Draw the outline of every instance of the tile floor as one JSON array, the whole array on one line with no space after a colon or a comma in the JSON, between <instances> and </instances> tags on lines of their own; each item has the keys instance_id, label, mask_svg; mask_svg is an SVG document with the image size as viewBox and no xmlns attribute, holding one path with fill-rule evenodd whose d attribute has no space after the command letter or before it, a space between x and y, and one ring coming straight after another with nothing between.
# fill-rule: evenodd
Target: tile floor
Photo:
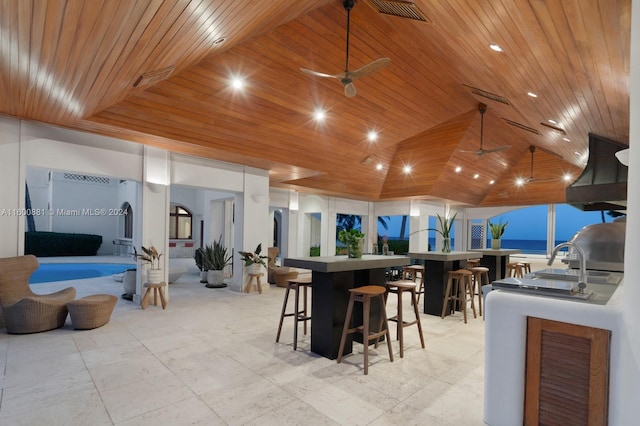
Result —
<instances>
[{"instance_id":1,"label":"tile floor","mask_svg":"<svg viewBox=\"0 0 640 426\"><path fill-rule=\"evenodd\" d=\"M170 287L171 297L167 310L151 305L144 311L132 302L120 298L109 324L95 330L77 331L72 329L69 318L63 329L28 335L9 335L0 330L0 424L5 425L253 425L482 425L484 322L479 318L463 323L461 314L441 318L421 314L427 349L421 349L416 327L405 328L405 356L400 360L398 344L394 339L394 363L389 362L385 345L373 350L368 376L363 375L362 345L354 344L354 353L339 363L311 354L309 336L301 336L297 351L292 350L293 329L290 318L286 320L280 343L274 343L284 290L275 286L263 294L243 294L224 289L209 289L199 282L197 271L188 258L189 271ZM34 285L34 291L42 293L70 286L77 287L77 298L96 293L122 294L122 284L107 277ZM388 312L395 310L394 298L389 298Z\"/></svg>"}]
</instances>

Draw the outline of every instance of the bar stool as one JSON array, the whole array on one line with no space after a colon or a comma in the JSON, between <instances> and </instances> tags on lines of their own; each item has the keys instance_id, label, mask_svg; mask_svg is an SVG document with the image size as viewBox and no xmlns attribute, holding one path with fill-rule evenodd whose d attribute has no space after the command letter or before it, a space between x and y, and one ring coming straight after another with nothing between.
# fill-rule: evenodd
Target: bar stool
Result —
<instances>
[{"instance_id":1,"label":"bar stool","mask_svg":"<svg viewBox=\"0 0 640 426\"><path fill-rule=\"evenodd\" d=\"M307 293L307 288L311 286L311 278L305 278L287 279L287 287L285 293L278 329L276 340L278 343L280 337L284 318L291 316L294 318L294 334L293 349L297 351L298 324L299 320L303 322L303 331L305 336L307 333L307 323L312 317L308 314ZM290 290L293 290L295 294L294 311L286 314L286 311ZM303 289L303 307L301 311L299 308L299 290L301 286Z\"/></svg>"},{"instance_id":2,"label":"bar stool","mask_svg":"<svg viewBox=\"0 0 640 426\"><path fill-rule=\"evenodd\" d=\"M479 258L475 258L473 259L468 259L467 262L466 267L467 265L467 269L474 267L476 267L480 265L480 260Z\"/></svg>"},{"instance_id":3,"label":"bar stool","mask_svg":"<svg viewBox=\"0 0 640 426\"><path fill-rule=\"evenodd\" d=\"M472 283L471 282L472 272L465 269L460 269L453 271L449 271L447 285L444 296L441 318L444 318L447 311L448 303L451 302L450 312L453 313L456 307L456 302L458 302L463 313L465 325L467 323L466 304L468 295L470 294L471 306L475 319L476 315Z\"/></svg>"},{"instance_id":4,"label":"bar stool","mask_svg":"<svg viewBox=\"0 0 640 426\"><path fill-rule=\"evenodd\" d=\"M390 360L393 363L393 357L387 319L384 295L387 292L385 287L374 285L369 285L360 287L349 289L350 295L341 339L337 359L337 363L341 363L347 335L355 333L362 333L364 349L364 374L368 375L368 348L371 341L377 343L380 337L385 336L387 343ZM373 298L379 300L381 311L381 318L377 332L371 332L370 325L370 305ZM352 317L354 302L361 302L363 306L363 324L354 328L350 328Z\"/></svg>"},{"instance_id":5,"label":"bar stool","mask_svg":"<svg viewBox=\"0 0 640 426\"><path fill-rule=\"evenodd\" d=\"M489 276L488 274L489 268L485 267L474 267L468 268L472 273L472 290L473 294L478 296L479 315L482 315L482 286L490 284ZM482 281L483 276L485 282L483 285Z\"/></svg>"},{"instance_id":6,"label":"bar stool","mask_svg":"<svg viewBox=\"0 0 640 426\"><path fill-rule=\"evenodd\" d=\"M397 305L397 313L395 316L388 318L388 321L393 321L397 323L397 335L396 337L400 344L400 357L403 358L404 340L403 328L413 325L417 325L422 348L425 348L424 340L420 318L418 308L415 283L408 281L399 281L386 283L387 293L385 293L385 302L389 293L397 294L398 298ZM411 302L415 315L415 320L411 321L404 321L403 316L403 310L402 301L404 292L408 292L411 297Z\"/></svg>"},{"instance_id":7,"label":"bar stool","mask_svg":"<svg viewBox=\"0 0 640 426\"><path fill-rule=\"evenodd\" d=\"M511 262L507 264L507 277L523 278L523 269L521 264L517 262Z\"/></svg>"},{"instance_id":8,"label":"bar stool","mask_svg":"<svg viewBox=\"0 0 640 426\"><path fill-rule=\"evenodd\" d=\"M531 263L527 261L522 261L518 262L522 267L523 274L526 274L531 273Z\"/></svg>"},{"instance_id":9,"label":"bar stool","mask_svg":"<svg viewBox=\"0 0 640 426\"><path fill-rule=\"evenodd\" d=\"M417 274L420 273L420 278L419 287L417 291L417 303L419 303L421 293L424 294L424 277L425 267L422 265L408 265L403 268L403 279L407 280L411 280L415 283L417 278Z\"/></svg>"}]
</instances>

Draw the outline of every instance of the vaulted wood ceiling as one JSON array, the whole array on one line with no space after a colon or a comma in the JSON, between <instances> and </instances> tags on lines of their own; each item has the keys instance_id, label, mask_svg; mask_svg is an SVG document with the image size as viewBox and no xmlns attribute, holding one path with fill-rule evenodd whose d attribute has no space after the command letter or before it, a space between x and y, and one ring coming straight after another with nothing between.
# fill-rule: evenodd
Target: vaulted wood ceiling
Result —
<instances>
[{"instance_id":1,"label":"vaulted wood ceiling","mask_svg":"<svg viewBox=\"0 0 640 426\"><path fill-rule=\"evenodd\" d=\"M415 0L412 7L426 16L428 22L381 14L372 5L383 0L359 0L351 15L349 69L355 69L381 57L391 58L390 66L355 82L359 95L347 99L338 80L312 77L299 71L302 67L333 75L345 70L346 13L340 0L136 0L81 1L77 0L1 0L0 11L0 113L127 139L179 152L269 169L271 185L368 200L443 198L457 204L492 206L563 202L566 183L560 179L565 172L577 177L586 160L589 132L629 144L629 88L630 0ZM511 145L510 149L477 157L471 152L480 148L480 102L485 104L483 148ZM536 145L534 181L521 187L514 186L516 176L530 176L530 145ZM245 78L246 86L241 93L229 88L233 75ZM322 125L312 120L315 109L324 108L328 114ZM376 142L366 141L369 130L380 132ZM501 45L503 53L490 50L490 43Z\"/></svg>"}]
</instances>

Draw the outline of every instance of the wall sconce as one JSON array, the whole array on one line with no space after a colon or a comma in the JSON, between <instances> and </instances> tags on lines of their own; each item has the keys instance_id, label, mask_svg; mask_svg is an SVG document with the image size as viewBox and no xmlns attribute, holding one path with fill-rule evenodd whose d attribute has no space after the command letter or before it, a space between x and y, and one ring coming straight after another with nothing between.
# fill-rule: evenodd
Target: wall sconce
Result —
<instances>
[{"instance_id":1,"label":"wall sconce","mask_svg":"<svg viewBox=\"0 0 640 426\"><path fill-rule=\"evenodd\" d=\"M148 186L151 192L156 193L161 193L164 189L168 186L163 184L151 182L147 182L147 186Z\"/></svg>"},{"instance_id":2,"label":"wall sconce","mask_svg":"<svg viewBox=\"0 0 640 426\"><path fill-rule=\"evenodd\" d=\"M419 217L420 215L420 208L417 202L413 200L411 200L410 203L410 208L409 215L412 217Z\"/></svg>"},{"instance_id":3,"label":"wall sconce","mask_svg":"<svg viewBox=\"0 0 640 426\"><path fill-rule=\"evenodd\" d=\"M299 208L299 194L298 192L294 190L290 190L289 195L289 210L293 211L297 211Z\"/></svg>"},{"instance_id":4,"label":"wall sconce","mask_svg":"<svg viewBox=\"0 0 640 426\"><path fill-rule=\"evenodd\" d=\"M266 197L262 194L253 194L252 196L251 194L251 199L257 204L261 204L265 202L266 201Z\"/></svg>"}]
</instances>

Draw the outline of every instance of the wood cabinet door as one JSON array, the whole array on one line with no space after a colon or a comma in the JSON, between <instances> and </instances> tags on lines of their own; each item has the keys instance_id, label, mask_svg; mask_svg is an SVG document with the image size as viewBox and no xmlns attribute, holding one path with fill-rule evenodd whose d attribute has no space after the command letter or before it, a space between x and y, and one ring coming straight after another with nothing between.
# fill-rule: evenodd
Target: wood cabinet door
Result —
<instances>
[{"instance_id":1,"label":"wood cabinet door","mask_svg":"<svg viewBox=\"0 0 640 426\"><path fill-rule=\"evenodd\" d=\"M557 425L561 426L574 425L606 425L608 418L609 354L610 330L601 329L531 317L527 317L527 338L524 425Z\"/></svg>"}]
</instances>

